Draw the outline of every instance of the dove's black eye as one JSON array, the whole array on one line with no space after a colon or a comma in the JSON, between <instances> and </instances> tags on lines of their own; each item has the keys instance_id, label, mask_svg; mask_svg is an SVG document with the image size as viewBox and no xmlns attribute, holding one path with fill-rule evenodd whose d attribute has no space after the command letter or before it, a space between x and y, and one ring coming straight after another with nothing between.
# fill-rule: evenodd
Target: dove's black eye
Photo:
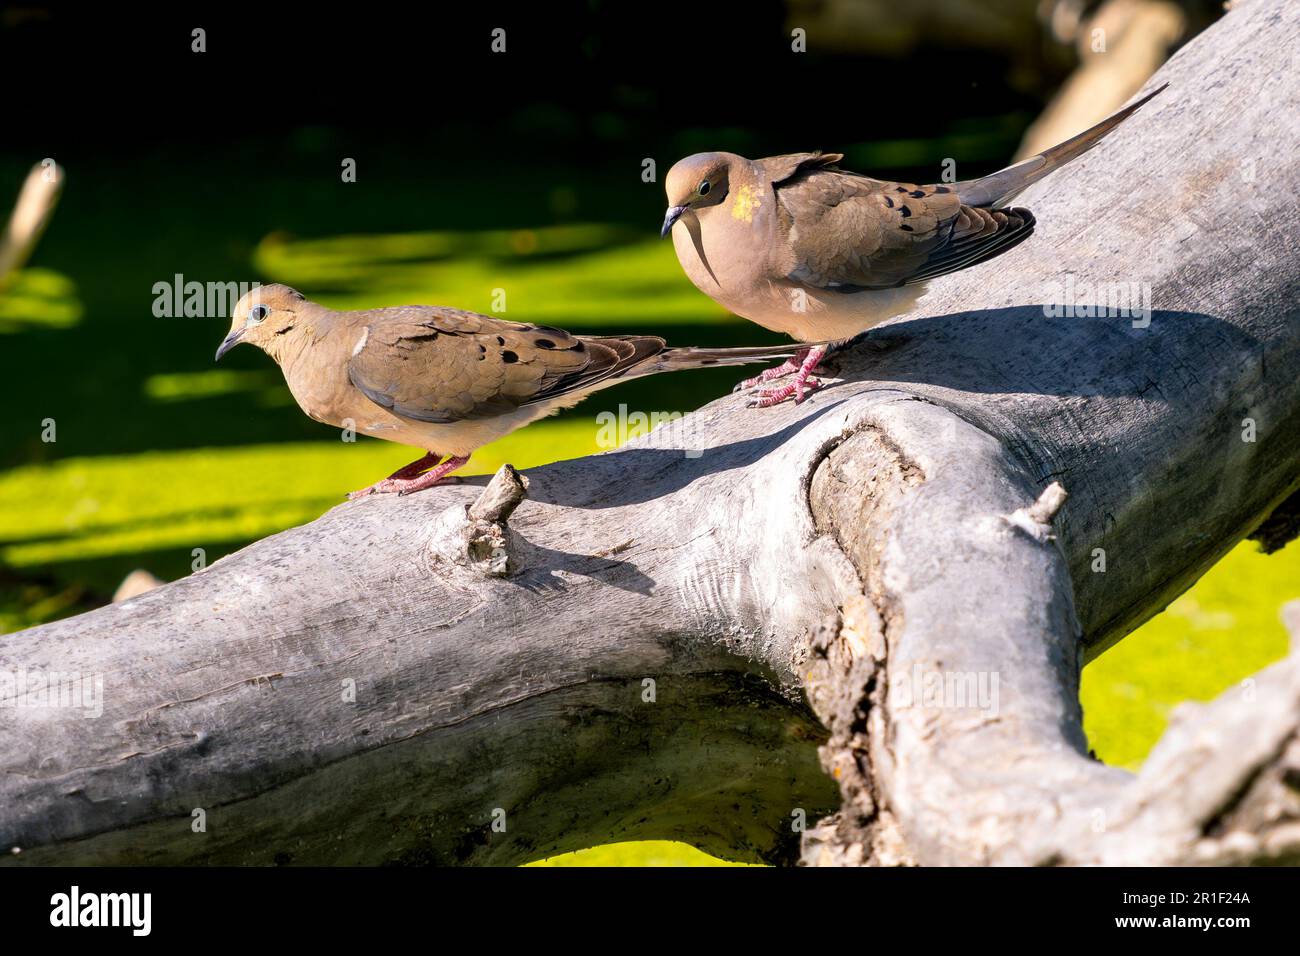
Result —
<instances>
[{"instance_id":1,"label":"dove's black eye","mask_svg":"<svg viewBox=\"0 0 1300 956\"><path fill-rule=\"evenodd\" d=\"M698 193L702 196L707 195L711 187L711 186L708 180L703 180L698 188Z\"/></svg>"},{"instance_id":2,"label":"dove's black eye","mask_svg":"<svg viewBox=\"0 0 1300 956\"><path fill-rule=\"evenodd\" d=\"M265 320L269 314L270 308L264 305L255 305L249 312L248 317L248 321L253 324L259 324Z\"/></svg>"}]
</instances>

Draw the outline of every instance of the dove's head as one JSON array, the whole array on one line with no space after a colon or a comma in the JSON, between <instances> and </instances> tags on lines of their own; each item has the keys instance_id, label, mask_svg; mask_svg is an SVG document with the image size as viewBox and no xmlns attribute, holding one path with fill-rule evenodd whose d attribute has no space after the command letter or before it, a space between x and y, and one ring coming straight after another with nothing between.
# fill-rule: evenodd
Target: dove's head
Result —
<instances>
[{"instance_id":1,"label":"dove's head","mask_svg":"<svg viewBox=\"0 0 1300 956\"><path fill-rule=\"evenodd\" d=\"M725 200L729 191L731 174L738 165L748 163L741 156L725 152L696 153L679 161L669 170L665 183L668 205L660 238L667 236L675 223L688 210L696 211L719 204Z\"/></svg>"},{"instance_id":2,"label":"dove's head","mask_svg":"<svg viewBox=\"0 0 1300 956\"><path fill-rule=\"evenodd\" d=\"M236 303L233 311L230 331L217 350L215 360L219 359L236 344L247 343L255 345L274 356L274 348L267 347L293 328L297 313L306 300L302 294L283 284L273 284L253 288Z\"/></svg>"}]
</instances>

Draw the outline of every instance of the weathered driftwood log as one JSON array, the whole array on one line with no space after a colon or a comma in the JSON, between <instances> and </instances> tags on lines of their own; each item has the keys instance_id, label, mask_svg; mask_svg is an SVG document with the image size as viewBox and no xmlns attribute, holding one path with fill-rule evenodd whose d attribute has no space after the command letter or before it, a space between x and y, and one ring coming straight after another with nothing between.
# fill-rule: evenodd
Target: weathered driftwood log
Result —
<instances>
[{"instance_id":1,"label":"weathered driftwood log","mask_svg":"<svg viewBox=\"0 0 1300 956\"><path fill-rule=\"evenodd\" d=\"M1300 658L1281 662L1213 704L1183 712L1137 776L1089 758L1076 691L1081 665L1161 609L1300 486L1300 220L1292 209L1300 180L1300 80L1289 66L1300 50L1300 8L1279 0L1241 4L1160 71L1171 87L1090 155L1023 195L1041 223L1035 240L988 265L936 282L913 318L878 330L836 357L841 382L798 405L751 412L733 395L616 452L531 470L525 499L504 473L481 501L482 479L410 496L356 501L126 603L0 639L0 671L102 674L103 716L89 720L71 708L0 707L0 838L14 862L511 863L615 839L677 837L731 858L822 863L1131 863L1296 861ZM1055 314L1057 305L1086 305L1131 282L1154 296L1151 316Z\"/></svg>"}]
</instances>

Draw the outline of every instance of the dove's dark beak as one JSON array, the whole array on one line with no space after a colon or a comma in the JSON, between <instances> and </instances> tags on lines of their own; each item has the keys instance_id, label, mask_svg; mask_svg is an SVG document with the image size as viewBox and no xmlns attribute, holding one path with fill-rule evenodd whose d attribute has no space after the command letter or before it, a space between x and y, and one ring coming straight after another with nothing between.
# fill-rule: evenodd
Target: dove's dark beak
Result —
<instances>
[{"instance_id":1,"label":"dove's dark beak","mask_svg":"<svg viewBox=\"0 0 1300 956\"><path fill-rule=\"evenodd\" d=\"M667 236L676 222L686 210L687 206L672 206L667 209L663 224L661 231L661 239Z\"/></svg>"},{"instance_id":2,"label":"dove's dark beak","mask_svg":"<svg viewBox=\"0 0 1300 956\"><path fill-rule=\"evenodd\" d=\"M216 352L214 361L219 361L226 352L239 343L243 334L245 329L241 327L230 332L222 342Z\"/></svg>"}]
</instances>

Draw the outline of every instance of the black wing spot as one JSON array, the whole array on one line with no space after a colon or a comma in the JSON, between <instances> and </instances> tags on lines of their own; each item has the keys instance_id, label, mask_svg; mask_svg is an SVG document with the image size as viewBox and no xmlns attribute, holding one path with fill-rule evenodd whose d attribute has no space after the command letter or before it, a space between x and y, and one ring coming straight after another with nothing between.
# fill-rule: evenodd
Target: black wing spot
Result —
<instances>
[{"instance_id":1,"label":"black wing spot","mask_svg":"<svg viewBox=\"0 0 1300 956\"><path fill-rule=\"evenodd\" d=\"M710 358L706 358L699 361L701 365L712 365L717 363L717 359Z\"/></svg>"},{"instance_id":2,"label":"black wing spot","mask_svg":"<svg viewBox=\"0 0 1300 956\"><path fill-rule=\"evenodd\" d=\"M918 198L916 199L924 198L925 194L923 190L918 189L911 192L910 194L912 198Z\"/></svg>"},{"instance_id":3,"label":"black wing spot","mask_svg":"<svg viewBox=\"0 0 1300 956\"><path fill-rule=\"evenodd\" d=\"M915 230L909 225L905 224L901 224L899 228L904 231L912 232Z\"/></svg>"},{"instance_id":4,"label":"black wing spot","mask_svg":"<svg viewBox=\"0 0 1300 956\"><path fill-rule=\"evenodd\" d=\"M899 207L900 211L900 215L904 218L911 217L912 213L909 207L905 204Z\"/></svg>"},{"instance_id":5,"label":"black wing spot","mask_svg":"<svg viewBox=\"0 0 1300 956\"><path fill-rule=\"evenodd\" d=\"M535 345L540 348L547 349L551 349L555 348L555 344L552 340L544 338L539 338L535 340Z\"/></svg>"},{"instance_id":6,"label":"black wing spot","mask_svg":"<svg viewBox=\"0 0 1300 956\"><path fill-rule=\"evenodd\" d=\"M580 352L585 352L585 343L579 339L572 348L573 351Z\"/></svg>"},{"instance_id":7,"label":"black wing spot","mask_svg":"<svg viewBox=\"0 0 1300 956\"><path fill-rule=\"evenodd\" d=\"M892 197L885 196L884 199L887 208L893 208L895 204L894 203Z\"/></svg>"},{"instance_id":8,"label":"black wing spot","mask_svg":"<svg viewBox=\"0 0 1300 956\"><path fill-rule=\"evenodd\" d=\"M951 190L946 186L940 185L935 187L935 193L940 194L948 194Z\"/></svg>"},{"instance_id":9,"label":"black wing spot","mask_svg":"<svg viewBox=\"0 0 1300 956\"><path fill-rule=\"evenodd\" d=\"M498 335L496 338L499 345L503 346L505 345L505 341L503 337Z\"/></svg>"},{"instance_id":10,"label":"black wing spot","mask_svg":"<svg viewBox=\"0 0 1300 956\"><path fill-rule=\"evenodd\" d=\"M896 187L896 191L904 193L908 192L907 186L900 186L902 185Z\"/></svg>"},{"instance_id":11,"label":"black wing spot","mask_svg":"<svg viewBox=\"0 0 1300 956\"><path fill-rule=\"evenodd\" d=\"M518 362L518 355L512 351L507 350L502 352L502 360L507 364L512 364Z\"/></svg>"}]
</instances>

